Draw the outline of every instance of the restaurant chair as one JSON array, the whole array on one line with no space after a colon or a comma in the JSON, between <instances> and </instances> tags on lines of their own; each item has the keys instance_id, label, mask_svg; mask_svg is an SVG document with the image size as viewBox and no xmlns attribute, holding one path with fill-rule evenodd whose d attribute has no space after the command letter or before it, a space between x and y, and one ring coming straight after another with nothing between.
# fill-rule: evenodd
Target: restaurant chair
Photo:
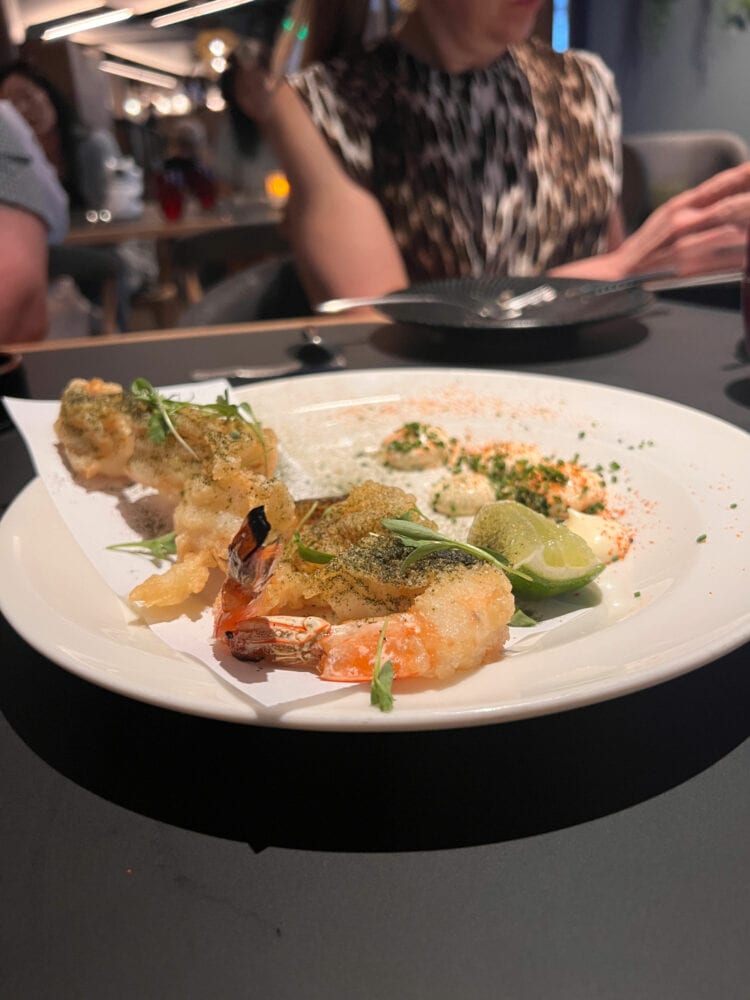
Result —
<instances>
[{"instance_id":1,"label":"restaurant chair","mask_svg":"<svg viewBox=\"0 0 750 1000\"><path fill-rule=\"evenodd\" d=\"M205 293L200 301L186 308L180 315L177 326L182 327L198 327L250 322L263 320L293 318L312 314L312 309L300 282L291 257L285 255L268 258L219 282Z\"/></svg>"},{"instance_id":2,"label":"restaurant chair","mask_svg":"<svg viewBox=\"0 0 750 1000\"><path fill-rule=\"evenodd\" d=\"M106 335L115 333L119 330L118 315L119 288L122 275L122 264L116 252L108 248L53 246L49 248L48 277L50 283L63 276L71 277L82 294L91 303L100 319L97 329L91 332Z\"/></svg>"},{"instance_id":3,"label":"restaurant chair","mask_svg":"<svg viewBox=\"0 0 750 1000\"><path fill-rule=\"evenodd\" d=\"M189 305L199 302L209 287L228 275L270 256L276 256L285 252L289 246L280 234L278 223L270 222L266 225L258 223L229 227L175 240L172 247L172 260L175 280L178 285L182 299Z\"/></svg>"},{"instance_id":4,"label":"restaurant chair","mask_svg":"<svg viewBox=\"0 0 750 1000\"><path fill-rule=\"evenodd\" d=\"M623 183L622 202L627 232L631 232L638 228L653 210L671 197L698 184L723 170L750 160L750 149L742 137L731 131L678 131L628 134L623 137Z\"/></svg>"}]
</instances>

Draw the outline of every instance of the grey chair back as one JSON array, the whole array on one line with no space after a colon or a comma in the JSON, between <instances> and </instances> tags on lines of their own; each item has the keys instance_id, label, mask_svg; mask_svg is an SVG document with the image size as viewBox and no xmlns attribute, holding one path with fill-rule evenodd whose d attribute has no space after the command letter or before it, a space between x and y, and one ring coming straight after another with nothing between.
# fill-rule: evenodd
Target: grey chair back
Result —
<instances>
[{"instance_id":1,"label":"grey chair back","mask_svg":"<svg viewBox=\"0 0 750 1000\"><path fill-rule=\"evenodd\" d=\"M270 258L237 273L216 284L205 293L201 300L186 309L179 317L178 327L197 327L249 322L263 320L303 317L311 315L312 309L299 280L291 256L285 255Z\"/></svg>"}]
</instances>

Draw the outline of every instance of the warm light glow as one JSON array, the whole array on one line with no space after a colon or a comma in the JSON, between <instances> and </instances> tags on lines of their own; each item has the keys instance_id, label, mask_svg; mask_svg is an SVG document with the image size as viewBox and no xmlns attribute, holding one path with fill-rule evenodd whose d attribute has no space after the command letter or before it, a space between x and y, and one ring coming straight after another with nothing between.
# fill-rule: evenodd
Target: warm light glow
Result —
<instances>
[{"instance_id":1,"label":"warm light glow","mask_svg":"<svg viewBox=\"0 0 750 1000\"><path fill-rule=\"evenodd\" d=\"M213 38L208 45L209 50L214 57L222 57L226 50L226 44L224 40L220 38Z\"/></svg>"},{"instance_id":2,"label":"warm light glow","mask_svg":"<svg viewBox=\"0 0 750 1000\"><path fill-rule=\"evenodd\" d=\"M178 93L173 96L171 103L171 109L174 114L179 115L186 114L191 110L192 106L191 102L187 95L183 93Z\"/></svg>"},{"instance_id":3,"label":"warm light glow","mask_svg":"<svg viewBox=\"0 0 750 1000\"><path fill-rule=\"evenodd\" d=\"M154 86L163 87L169 89L175 89L178 84L177 78L173 76L108 60L104 60L99 63L99 69L109 74L139 81Z\"/></svg>"},{"instance_id":4,"label":"warm light glow","mask_svg":"<svg viewBox=\"0 0 750 1000\"><path fill-rule=\"evenodd\" d=\"M270 173L265 177L264 182L265 191L268 198L272 203L278 204L282 204L288 199L290 191L290 186L286 176L282 172L278 171Z\"/></svg>"},{"instance_id":5,"label":"warm light glow","mask_svg":"<svg viewBox=\"0 0 750 1000\"><path fill-rule=\"evenodd\" d=\"M254 2L254 0L209 0L207 2L155 17L151 22L152 26L158 28L232 8Z\"/></svg>"},{"instance_id":6,"label":"warm light glow","mask_svg":"<svg viewBox=\"0 0 750 1000\"><path fill-rule=\"evenodd\" d=\"M123 105L123 109L128 116L136 117L141 114L142 108L141 101L136 98L131 97L126 100Z\"/></svg>"},{"instance_id":7,"label":"warm light glow","mask_svg":"<svg viewBox=\"0 0 750 1000\"><path fill-rule=\"evenodd\" d=\"M223 73L226 68L227 64L227 60L223 57L218 57L212 58L210 63L211 67L215 72L219 74Z\"/></svg>"},{"instance_id":8,"label":"warm light glow","mask_svg":"<svg viewBox=\"0 0 750 1000\"><path fill-rule=\"evenodd\" d=\"M70 35L126 20L133 16L133 11L130 7L117 10L110 10L100 14L72 20L45 30L41 36L43 41L50 41Z\"/></svg>"},{"instance_id":9,"label":"warm light glow","mask_svg":"<svg viewBox=\"0 0 750 1000\"><path fill-rule=\"evenodd\" d=\"M219 112L224 110L226 103L218 87L213 86L209 88L206 95L205 104L207 109L214 112Z\"/></svg>"},{"instance_id":10,"label":"warm light glow","mask_svg":"<svg viewBox=\"0 0 750 1000\"><path fill-rule=\"evenodd\" d=\"M171 112L172 106L171 98L164 94L156 94L151 99L152 106L160 115L167 115Z\"/></svg>"}]
</instances>

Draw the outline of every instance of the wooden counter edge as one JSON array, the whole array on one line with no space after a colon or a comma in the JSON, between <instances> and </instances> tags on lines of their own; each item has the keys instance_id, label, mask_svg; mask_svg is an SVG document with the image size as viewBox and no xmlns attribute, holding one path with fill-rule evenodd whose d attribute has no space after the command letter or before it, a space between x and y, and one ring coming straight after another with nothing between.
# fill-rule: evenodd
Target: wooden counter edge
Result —
<instances>
[{"instance_id":1,"label":"wooden counter edge","mask_svg":"<svg viewBox=\"0 0 750 1000\"><path fill-rule=\"evenodd\" d=\"M95 347L122 346L129 343L140 343L161 340L179 340L203 337L245 335L292 327L303 326L328 328L336 326L372 323L391 323L390 319L377 311L368 309L350 313L346 316L335 317L327 316L306 316L284 319L199 327L159 329L104 336L22 342L0 346L0 350L12 354L27 354Z\"/></svg>"}]
</instances>

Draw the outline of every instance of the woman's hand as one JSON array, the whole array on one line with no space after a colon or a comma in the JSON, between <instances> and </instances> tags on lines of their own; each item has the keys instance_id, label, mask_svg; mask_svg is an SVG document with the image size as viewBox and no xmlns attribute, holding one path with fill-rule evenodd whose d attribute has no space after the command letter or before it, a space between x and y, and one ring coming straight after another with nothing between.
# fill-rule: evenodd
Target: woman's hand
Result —
<instances>
[{"instance_id":1,"label":"woman's hand","mask_svg":"<svg viewBox=\"0 0 750 1000\"><path fill-rule=\"evenodd\" d=\"M257 40L246 40L235 49L232 57L233 89L235 101L244 114L261 127L270 117L280 80L272 74L269 61L270 56L267 47Z\"/></svg>"},{"instance_id":2,"label":"woman's hand","mask_svg":"<svg viewBox=\"0 0 750 1000\"><path fill-rule=\"evenodd\" d=\"M655 210L639 229L624 241L613 256L618 257L623 275L662 270L673 270L677 275L686 276L712 272L743 270L747 233L750 222L750 163L745 163L718 174L697 186L674 197Z\"/></svg>"},{"instance_id":3,"label":"woman's hand","mask_svg":"<svg viewBox=\"0 0 750 1000\"><path fill-rule=\"evenodd\" d=\"M614 248L607 253L569 263L549 271L550 276L596 279L608 281L644 273L668 271L682 277L720 272L740 271L744 268L748 227L750 227L750 163L745 163L720 173L697 186L675 196L655 210L639 229L624 239L615 238L611 242Z\"/></svg>"}]
</instances>

